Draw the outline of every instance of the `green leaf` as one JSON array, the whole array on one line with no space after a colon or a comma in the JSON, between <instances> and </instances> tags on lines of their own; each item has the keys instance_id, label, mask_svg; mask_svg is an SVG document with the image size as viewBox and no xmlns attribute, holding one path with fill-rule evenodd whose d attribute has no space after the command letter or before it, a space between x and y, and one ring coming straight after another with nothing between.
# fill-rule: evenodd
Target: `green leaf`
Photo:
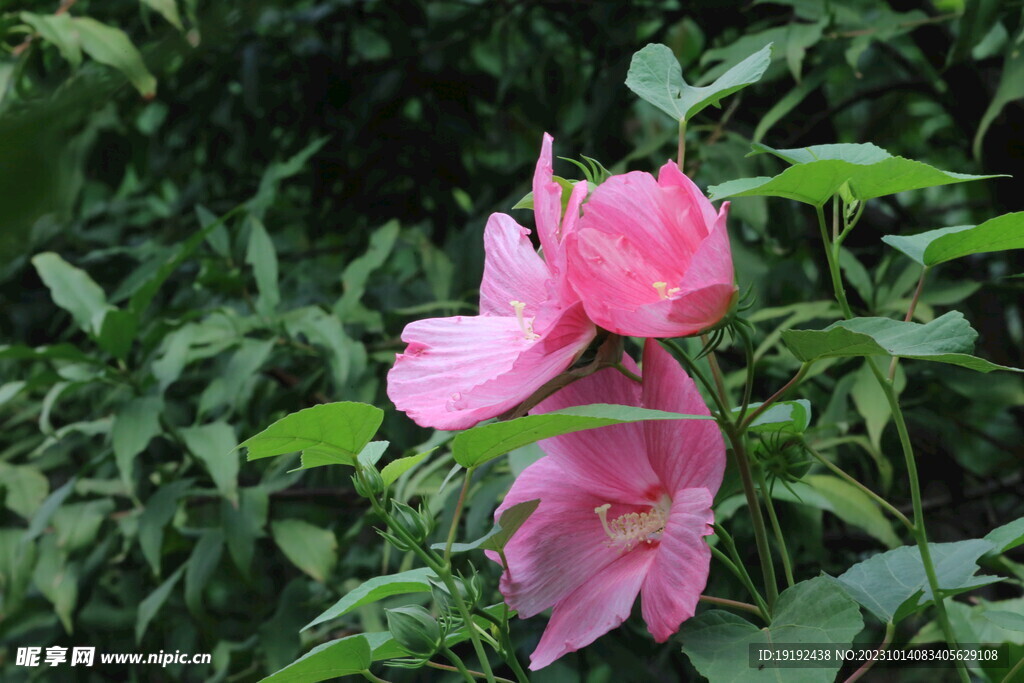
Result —
<instances>
[{"instance_id":1,"label":"green leaf","mask_svg":"<svg viewBox=\"0 0 1024 683\"><path fill-rule=\"evenodd\" d=\"M122 360L126 357L136 336L138 324L138 319L132 311L109 307L103 312L101 320L97 326L98 330L97 341L101 348L115 357Z\"/></svg>"},{"instance_id":2,"label":"green leaf","mask_svg":"<svg viewBox=\"0 0 1024 683\"><path fill-rule=\"evenodd\" d=\"M46 477L35 467L27 465L21 466L0 462L0 487L6 488L5 504L7 508L24 518L29 519L40 509L49 492L49 483Z\"/></svg>"},{"instance_id":3,"label":"green leaf","mask_svg":"<svg viewBox=\"0 0 1024 683\"><path fill-rule=\"evenodd\" d=\"M375 648L371 644L370 636L376 636L373 640L378 645L391 638L389 633L358 634L320 644L294 662L261 680L260 683L316 683L342 676L352 675L368 670L373 661L372 653Z\"/></svg>"},{"instance_id":4,"label":"green leaf","mask_svg":"<svg viewBox=\"0 0 1024 683\"><path fill-rule=\"evenodd\" d=\"M261 178L259 187L255 196L248 201L246 205L252 215L261 219L266 211L273 203L276 197L277 189L281 181L295 175L303 170L310 158L320 150L328 141L329 137L325 136L316 139L297 153L285 161L276 161L267 166Z\"/></svg>"},{"instance_id":5,"label":"green leaf","mask_svg":"<svg viewBox=\"0 0 1024 683\"><path fill-rule=\"evenodd\" d=\"M984 539L992 543L995 547L995 552L1000 553L1004 553L1016 547L1024 544L1024 516L1014 521L996 528L985 536Z\"/></svg>"},{"instance_id":6,"label":"green leaf","mask_svg":"<svg viewBox=\"0 0 1024 683\"><path fill-rule=\"evenodd\" d=\"M372 603L391 596L401 594L430 592L431 585L428 579L434 575L429 568L419 568L390 575L376 577L365 582L348 593L332 606L303 628L303 631L316 625L339 617L361 606Z\"/></svg>"},{"instance_id":7,"label":"green leaf","mask_svg":"<svg viewBox=\"0 0 1024 683\"><path fill-rule=\"evenodd\" d=\"M223 551L224 543L224 537L220 529L204 529L201 534L186 565L185 586L185 602L190 613L197 616L203 615L204 611L202 599L202 593L218 565Z\"/></svg>"},{"instance_id":8,"label":"green leaf","mask_svg":"<svg viewBox=\"0 0 1024 683\"><path fill-rule=\"evenodd\" d=\"M205 425L181 429L179 432L189 450L205 465L218 489L226 499L237 502L237 477L239 469L239 460L235 445L237 441L234 430L228 423L220 421Z\"/></svg>"},{"instance_id":9,"label":"green leaf","mask_svg":"<svg viewBox=\"0 0 1024 683\"><path fill-rule=\"evenodd\" d=\"M684 415L629 406L606 404L594 404L573 407L540 415L534 415L475 427L458 434L452 441L453 456L457 463L465 467L473 467L525 445L554 436L610 425L648 420L685 419L713 419L707 416Z\"/></svg>"},{"instance_id":10,"label":"green leaf","mask_svg":"<svg viewBox=\"0 0 1024 683\"><path fill-rule=\"evenodd\" d=\"M95 334L99 332L94 326L94 321L102 320L102 313L107 307L106 297L103 291L86 272L69 264L54 252L44 252L33 257L32 262L43 282L50 291L54 303L69 312L82 330L90 334Z\"/></svg>"},{"instance_id":11,"label":"green leaf","mask_svg":"<svg viewBox=\"0 0 1024 683\"><path fill-rule=\"evenodd\" d=\"M80 39L73 23L72 17L68 14L46 14L42 15L29 12L20 12L20 18L40 35L42 39L56 46L64 58L69 62L73 69L78 67L82 60L82 48Z\"/></svg>"},{"instance_id":12,"label":"green leaf","mask_svg":"<svg viewBox=\"0 0 1024 683\"><path fill-rule=\"evenodd\" d=\"M875 556L852 566L837 579L852 597L882 621L895 623L921 609L934 601L918 548L914 546L904 546ZM1000 580L996 577L974 575L978 568L977 559L994 548L988 540L973 539L951 543L931 543L929 547L940 588L946 597Z\"/></svg>"},{"instance_id":13,"label":"green leaf","mask_svg":"<svg viewBox=\"0 0 1024 683\"><path fill-rule=\"evenodd\" d=\"M503 511L499 519L488 533L475 541L468 543L453 543L451 548L452 552L466 552L477 549L501 551L512 537L534 512L540 503L540 499L535 499L516 504ZM432 549L443 549L446 544L441 543L432 545Z\"/></svg>"},{"instance_id":14,"label":"green leaf","mask_svg":"<svg viewBox=\"0 0 1024 683\"><path fill-rule=\"evenodd\" d=\"M159 611L186 569L186 565L182 565L169 577L139 604L136 619L135 634L136 642L140 644L149 624Z\"/></svg>"},{"instance_id":15,"label":"green leaf","mask_svg":"<svg viewBox=\"0 0 1024 683\"><path fill-rule=\"evenodd\" d=\"M65 555L57 548L56 539L52 536L46 536L39 542L39 557L33 575L33 582L39 590L54 606L55 611L68 634L73 632L72 612L77 602L78 592L78 576L75 566L67 564Z\"/></svg>"},{"instance_id":16,"label":"green leaf","mask_svg":"<svg viewBox=\"0 0 1024 683\"><path fill-rule=\"evenodd\" d=\"M107 516L114 508L114 503L109 497L104 499L72 504L61 507L54 513L52 521L56 534L58 547L66 553L70 553L93 543L103 522Z\"/></svg>"},{"instance_id":17,"label":"green leaf","mask_svg":"<svg viewBox=\"0 0 1024 683\"><path fill-rule=\"evenodd\" d=\"M998 177L998 175L972 175L942 171L924 163L894 156L872 144L837 144L813 146L800 149L777 150L755 142L753 146L755 153L769 152L794 165L776 176L739 179L709 187L709 198L715 201L729 197L754 196L777 196L817 206L823 205L847 183L854 199L864 200L921 188Z\"/></svg>"},{"instance_id":18,"label":"green leaf","mask_svg":"<svg viewBox=\"0 0 1024 683\"><path fill-rule=\"evenodd\" d=\"M112 431L112 439L114 454L122 480L131 491L134 487L132 467L135 457L145 449L152 438L161 433L160 416L163 409L162 399L157 396L131 399L115 416Z\"/></svg>"},{"instance_id":19,"label":"green leaf","mask_svg":"<svg viewBox=\"0 0 1024 683\"><path fill-rule=\"evenodd\" d=\"M286 556L294 565L319 582L324 583L337 562L337 539L332 531L320 528L302 520L291 519L272 521L271 530L274 541Z\"/></svg>"},{"instance_id":20,"label":"green leaf","mask_svg":"<svg viewBox=\"0 0 1024 683\"><path fill-rule=\"evenodd\" d=\"M772 498L810 506L833 513L847 524L860 528L889 548L894 548L901 545L899 537L895 534L889 521L883 514L876 503L864 492L843 480L831 475L809 475L800 481L791 483L788 487L777 484L772 490Z\"/></svg>"},{"instance_id":21,"label":"green leaf","mask_svg":"<svg viewBox=\"0 0 1024 683\"><path fill-rule=\"evenodd\" d=\"M156 80L146 67L141 55L125 32L117 28L106 25L89 17L76 17L72 20L79 35L83 51L96 61L121 71L143 97L150 98L156 94Z\"/></svg>"},{"instance_id":22,"label":"green leaf","mask_svg":"<svg viewBox=\"0 0 1024 683\"><path fill-rule=\"evenodd\" d=\"M709 105L718 106L721 99L759 80L771 62L771 42L724 73L710 85L702 87L689 86L683 79L680 65L670 47L660 44L649 44L633 55L625 84L641 98L660 109L677 121L688 121Z\"/></svg>"},{"instance_id":23,"label":"green leaf","mask_svg":"<svg viewBox=\"0 0 1024 683\"><path fill-rule=\"evenodd\" d=\"M765 628L759 628L742 617L720 610L704 612L684 622L680 631L684 652L698 671L710 681L728 681L732 683L752 683L783 680L795 683L833 682L840 665L839 661L823 662L820 668L774 670L749 667L747 654L749 645L828 643L838 646L848 646L864 626L858 606L831 577L823 576L799 583L783 592L778 599L771 624Z\"/></svg>"},{"instance_id":24,"label":"green leaf","mask_svg":"<svg viewBox=\"0 0 1024 683\"><path fill-rule=\"evenodd\" d=\"M280 297L278 285L278 261L275 248L261 221L254 216L250 216L250 237L245 261L252 266L257 284L259 295L255 306L262 316L272 316L280 301Z\"/></svg>"},{"instance_id":25,"label":"green leaf","mask_svg":"<svg viewBox=\"0 0 1024 683\"><path fill-rule=\"evenodd\" d=\"M1015 212L994 218L974 226L969 225L941 228L910 236L888 235L882 237L882 241L896 249L923 266L932 266L969 255L1024 248L1024 212Z\"/></svg>"},{"instance_id":26,"label":"green leaf","mask_svg":"<svg viewBox=\"0 0 1024 683\"><path fill-rule=\"evenodd\" d=\"M334 310L338 316L347 319L347 315L356 310L365 292L367 282L371 274L382 266L392 251L399 233L399 223L394 219L371 233L368 249L364 254L353 260L346 266L341 276L343 292L342 296L335 305Z\"/></svg>"},{"instance_id":27,"label":"green leaf","mask_svg":"<svg viewBox=\"0 0 1024 683\"><path fill-rule=\"evenodd\" d=\"M422 453L402 458L397 459L387 464L381 471L382 478L386 486L390 486L406 472L418 464L436 450L436 447Z\"/></svg>"},{"instance_id":28,"label":"green leaf","mask_svg":"<svg viewBox=\"0 0 1024 683\"><path fill-rule=\"evenodd\" d=\"M242 488L239 492L237 507L226 499L221 503L222 524L229 552L233 560L242 573L248 576L255 550L255 540L265 535L263 529L266 525L268 515L269 497L266 489L259 486Z\"/></svg>"},{"instance_id":29,"label":"green leaf","mask_svg":"<svg viewBox=\"0 0 1024 683\"><path fill-rule=\"evenodd\" d=\"M179 30L184 30L176 2L176 0L141 0L142 3L155 11L165 18L169 23Z\"/></svg>"},{"instance_id":30,"label":"green leaf","mask_svg":"<svg viewBox=\"0 0 1024 683\"><path fill-rule=\"evenodd\" d=\"M153 495L146 501L145 508L138 519L138 539L143 555L151 566L155 575L159 576L160 572L164 533L164 528L173 518L178 508L178 501L186 492L192 483L192 479L180 479L157 488Z\"/></svg>"},{"instance_id":31,"label":"green leaf","mask_svg":"<svg viewBox=\"0 0 1024 683\"><path fill-rule=\"evenodd\" d=\"M983 600L977 605L968 605L958 601L946 600L946 607L955 635L960 643L1012 643L1024 646L1024 633L1020 617L1024 612L1024 598L1011 599L991 602ZM912 644L946 641L941 628L934 620L921 629L911 640ZM1004 680L1001 675L994 680Z\"/></svg>"},{"instance_id":32,"label":"green leaf","mask_svg":"<svg viewBox=\"0 0 1024 683\"><path fill-rule=\"evenodd\" d=\"M798 400L778 402L770 407L752 422L749 429L757 433L781 432L801 434L805 432L809 426L811 417L811 403L803 398ZM748 414L763 404L758 402L748 405ZM740 408L735 408L732 413L738 414Z\"/></svg>"},{"instance_id":33,"label":"green leaf","mask_svg":"<svg viewBox=\"0 0 1024 683\"><path fill-rule=\"evenodd\" d=\"M951 311L926 324L899 321L886 318L868 317L839 321L821 330L784 330L781 337L788 348L800 361L807 362L833 357L892 356L952 364L985 373L998 370L1019 372L1023 370L995 364L968 354L973 348L977 333L958 311Z\"/></svg>"},{"instance_id":34,"label":"green leaf","mask_svg":"<svg viewBox=\"0 0 1024 683\"><path fill-rule=\"evenodd\" d=\"M34 513L24 536L24 542L28 542L37 538L45 531L56 511L73 491L78 478L73 476L59 488L49 495Z\"/></svg>"},{"instance_id":35,"label":"green leaf","mask_svg":"<svg viewBox=\"0 0 1024 683\"><path fill-rule=\"evenodd\" d=\"M1007 104L1024 97L1024 51L1020 44L1020 37L1011 44L1005 59L999 83L993 98L983 115L972 144L972 150L974 157L980 159L983 140L988 129Z\"/></svg>"},{"instance_id":36,"label":"green leaf","mask_svg":"<svg viewBox=\"0 0 1024 683\"><path fill-rule=\"evenodd\" d=\"M291 414L274 423L264 431L238 445L248 449L247 460L252 460L295 452L302 450L304 457L311 456L325 464L339 464L352 465L359 452L364 448L376 432L383 420L383 411L371 405L352 402L339 402L319 405Z\"/></svg>"}]
</instances>

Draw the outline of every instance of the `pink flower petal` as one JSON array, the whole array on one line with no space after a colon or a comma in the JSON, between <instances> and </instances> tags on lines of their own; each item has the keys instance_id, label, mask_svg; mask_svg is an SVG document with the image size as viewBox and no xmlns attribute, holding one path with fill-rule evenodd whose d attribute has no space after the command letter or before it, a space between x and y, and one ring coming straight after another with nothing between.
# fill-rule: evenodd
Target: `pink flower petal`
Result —
<instances>
[{"instance_id":1,"label":"pink flower petal","mask_svg":"<svg viewBox=\"0 0 1024 683\"><path fill-rule=\"evenodd\" d=\"M670 493L682 489L701 488L717 492L721 483L726 463L724 442L718 425L712 420L681 420L677 421L650 421L642 423L648 457L652 467ZM693 415L711 415L694 382L672 356L655 340L647 339L644 349L644 363L643 404L646 408Z\"/></svg>"},{"instance_id":2,"label":"pink flower petal","mask_svg":"<svg viewBox=\"0 0 1024 683\"><path fill-rule=\"evenodd\" d=\"M700 595L705 588L709 572L711 552L702 537L712 532L709 525L714 521L711 509L712 495L706 488L694 488L676 492L665 529L643 582L641 600L643 617L656 641L663 642L676 632L683 621L693 616Z\"/></svg>"},{"instance_id":3,"label":"pink flower petal","mask_svg":"<svg viewBox=\"0 0 1024 683\"><path fill-rule=\"evenodd\" d=\"M700 208L706 230L710 230L711 226L715 223L717 217L713 205L707 197L688 176L682 173L674 161L670 160L659 170L658 183L660 187L681 187L689 197L689 201Z\"/></svg>"},{"instance_id":4,"label":"pink flower petal","mask_svg":"<svg viewBox=\"0 0 1024 683\"><path fill-rule=\"evenodd\" d=\"M678 285L683 295L714 285L734 285L735 280L730 247L726 224L730 203L724 202L707 238L702 242L694 255L689 267L683 275Z\"/></svg>"},{"instance_id":5,"label":"pink flower petal","mask_svg":"<svg viewBox=\"0 0 1024 683\"><path fill-rule=\"evenodd\" d=\"M490 406L478 405L476 410L458 410L454 404L475 387L509 373L523 354L535 343L526 340L515 318L482 316L424 319L407 325L401 337L409 345L403 354L399 354L388 376L387 387L388 395L399 410L406 412L417 424L442 429L464 429L501 412L500 407L489 415ZM517 398L511 395L510 399L513 405Z\"/></svg>"},{"instance_id":6,"label":"pink flower petal","mask_svg":"<svg viewBox=\"0 0 1024 683\"><path fill-rule=\"evenodd\" d=\"M561 195L561 187L553 179L552 145L554 138L545 132L542 141L542 149L536 165L533 180L533 199L535 220L539 239L549 266L556 266L561 250L559 232L562 212Z\"/></svg>"},{"instance_id":7,"label":"pink flower petal","mask_svg":"<svg viewBox=\"0 0 1024 683\"><path fill-rule=\"evenodd\" d=\"M602 500L598 504L617 502L636 504L655 502L666 492L654 470L643 456L644 434L642 423L627 423L578 432L541 441L538 445L549 457L558 461L564 481L600 496ZM538 405L530 414L541 414L569 407L597 402L622 405L640 406L641 385L614 369L608 368L572 383ZM635 363L625 355L626 368L636 372Z\"/></svg>"},{"instance_id":8,"label":"pink flower petal","mask_svg":"<svg viewBox=\"0 0 1024 683\"><path fill-rule=\"evenodd\" d=\"M536 649L531 656L530 670L537 670L547 666L566 653L580 649L621 624L628 617L650 567L658 555L657 548L641 546L623 554L555 606L552 616Z\"/></svg>"},{"instance_id":9,"label":"pink flower petal","mask_svg":"<svg viewBox=\"0 0 1024 683\"><path fill-rule=\"evenodd\" d=\"M505 214L495 213L488 220L484 233L485 255L485 265L480 291L480 310L482 315L503 316L515 316L515 311L510 302L517 301L525 303L524 316L536 317L538 308L549 297L544 283L552 277L543 260L537 253L528 236L530 231Z\"/></svg>"},{"instance_id":10,"label":"pink flower petal","mask_svg":"<svg viewBox=\"0 0 1024 683\"><path fill-rule=\"evenodd\" d=\"M543 308L538 316L534 328L539 338L523 346L517 339L514 344L519 351L512 365L504 374L492 376L473 386L470 391L462 391L459 399L453 399L451 406L453 410L490 412L486 417L493 417L519 404L547 382L569 367L591 342L596 334L596 328L586 316L581 304L577 303L565 310L554 313L551 318L546 318ZM463 362L470 364L480 361L489 353L504 357L509 351L503 347L504 339L478 340L474 358Z\"/></svg>"},{"instance_id":11,"label":"pink flower petal","mask_svg":"<svg viewBox=\"0 0 1024 683\"><path fill-rule=\"evenodd\" d=\"M500 586L507 603L519 612L521 618L533 616L553 606L618 558L619 551L608 546L608 538L594 509L607 501L567 481L558 462L551 458L542 458L523 471L495 514L496 519L510 506L530 500L541 499L540 505L506 545L504 552L509 564L507 572L503 573ZM498 561L496 554L489 554L492 559Z\"/></svg>"}]
</instances>

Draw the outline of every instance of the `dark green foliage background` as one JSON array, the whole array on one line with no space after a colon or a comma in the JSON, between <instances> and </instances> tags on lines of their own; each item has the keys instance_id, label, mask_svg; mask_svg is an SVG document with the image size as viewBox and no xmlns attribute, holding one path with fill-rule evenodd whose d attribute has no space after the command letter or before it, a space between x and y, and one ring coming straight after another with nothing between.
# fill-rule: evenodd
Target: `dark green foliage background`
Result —
<instances>
[{"instance_id":1,"label":"dark green foliage background","mask_svg":"<svg viewBox=\"0 0 1024 683\"><path fill-rule=\"evenodd\" d=\"M125 29L158 81L156 98L143 100L118 71L89 60L72 72L55 47L38 39L17 56L19 10L51 13L58 3L0 2L7 47L0 70L8 78L0 108L0 344L0 469L0 675L4 681L29 680L32 670L13 666L17 646L92 645L102 652L213 652L212 667L119 668L121 680L258 680L329 637L384 628L379 605L301 634L297 631L359 581L412 562L383 547L341 467L290 474L296 458L240 464L237 497L210 476L192 426L223 423L239 441L289 412L323 401L354 400L388 406L383 382L405 324L420 317L473 312L482 264L482 226L491 211L506 211L527 191L543 131L554 134L558 156L594 156L614 171L653 170L674 154L676 126L622 86L632 53L650 41L673 47L690 82L703 83L771 40L775 58L763 81L700 115L689 127L688 170L702 186L780 170L769 157L744 157L754 137L774 147L865 141L944 169L1017 177L920 191L874 201L847 245L857 261L846 268L857 313L902 317L919 271L880 242L881 235L972 223L1023 208L1024 107L1015 99L997 114L974 155L971 145L986 110L1019 58L1007 55L1023 29L1020 2L763 2L312 2L182 3L186 33L134 1L79 0L70 11ZM931 536L938 541L973 538L1021 515L1024 386L1017 377L905 363L908 420L919 451ZM754 399L768 397L798 365L770 332L835 319L819 302L832 299L810 208L758 198L735 200L731 230L739 282L752 291L762 350ZM49 250L87 272L119 307L202 225L244 204L170 275L138 322L138 332L123 361L109 355L54 303L28 259ZM1023 366L1020 269L1010 253L969 258L937 268L918 312L925 320L955 304L981 333L976 354L1003 365ZM803 387L815 410L812 438L847 468L903 506L908 500L891 426L872 444L864 421L874 413L870 395L857 397L859 361L834 364ZM670 680L692 670L677 647L655 649L636 619L596 648L566 657L536 680ZM838 572L882 547L876 539L809 505L781 506L801 576ZM275 543L272 523L299 519L331 532L338 544L312 536L329 572L319 581L296 567ZM485 468L468 509L463 538L480 536L527 451ZM140 406L159 413L148 442L122 478L110 435L120 416ZM452 488L436 496L451 459L438 454L405 483L404 495L427 497L443 523ZM379 438L390 440L389 459L445 440L390 410ZM180 569L178 577L137 641L141 604ZM515 624L526 657L544 625L541 618ZM709 593L742 599L740 588L713 568ZM61 343L78 348L81 360L46 351L27 359L21 349ZM736 346L720 355L734 387L740 384L742 355ZM281 302L274 306L264 282L276 257ZM63 670L61 676L104 681L111 670ZM263 224L277 254L252 250ZM751 538L739 513L730 522L742 548ZM986 588L990 600L1017 595L1011 585ZM396 670L385 677L412 681L418 674ZM174 373L175 345L189 350ZM555 171L578 178L572 166L559 161Z\"/></svg>"}]
</instances>

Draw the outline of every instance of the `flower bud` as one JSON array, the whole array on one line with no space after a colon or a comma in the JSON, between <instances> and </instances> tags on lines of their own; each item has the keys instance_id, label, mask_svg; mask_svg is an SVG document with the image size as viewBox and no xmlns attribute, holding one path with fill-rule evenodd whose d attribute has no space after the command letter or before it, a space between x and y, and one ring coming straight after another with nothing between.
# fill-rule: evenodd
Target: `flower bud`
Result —
<instances>
[{"instance_id":1,"label":"flower bud","mask_svg":"<svg viewBox=\"0 0 1024 683\"><path fill-rule=\"evenodd\" d=\"M386 487L379 471L374 466L365 466L359 468L356 473L352 476L353 485L357 493L366 498L371 498L383 493Z\"/></svg>"},{"instance_id":2,"label":"flower bud","mask_svg":"<svg viewBox=\"0 0 1024 683\"><path fill-rule=\"evenodd\" d=\"M412 655L427 658L438 652L444 643L444 637L438 623L430 613L421 606L413 605L385 610L389 631L399 645Z\"/></svg>"},{"instance_id":3,"label":"flower bud","mask_svg":"<svg viewBox=\"0 0 1024 683\"><path fill-rule=\"evenodd\" d=\"M415 542L420 544L424 542L433 530L434 524L433 517L421 508L418 512L406 504L392 500L390 513L392 524L404 530Z\"/></svg>"}]
</instances>

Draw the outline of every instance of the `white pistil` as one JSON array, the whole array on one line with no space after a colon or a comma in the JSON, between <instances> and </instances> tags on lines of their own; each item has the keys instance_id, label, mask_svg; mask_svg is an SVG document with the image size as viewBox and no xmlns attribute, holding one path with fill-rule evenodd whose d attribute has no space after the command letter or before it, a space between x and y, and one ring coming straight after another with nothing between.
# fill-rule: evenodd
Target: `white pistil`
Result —
<instances>
[{"instance_id":1,"label":"white pistil","mask_svg":"<svg viewBox=\"0 0 1024 683\"><path fill-rule=\"evenodd\" d=\"M611 506L608 502L593 509L599 517L603 528L609 539L606 543L610 547L618 547L624 551L628 551L641 542L650 544L659 539L665 527L666 517L660 506L652 507L648 512L640 513L633 512L621 515L609 522L607 518L607 513Z\"/></svg>"},{"instance_id":2,"label":"white pistil","mask_svg":"<svg viewBox=\"0 0 1024 683\"><path fill-rule=\"evenodd\" d=\"M513 300L509 302L515 311L515 314L521 330L526 340L531 341L539 338L539 336L533 332L532 325L532 319L527 321L524 315L525 303L517 300Z\"/></svg>"}]
</instances>

